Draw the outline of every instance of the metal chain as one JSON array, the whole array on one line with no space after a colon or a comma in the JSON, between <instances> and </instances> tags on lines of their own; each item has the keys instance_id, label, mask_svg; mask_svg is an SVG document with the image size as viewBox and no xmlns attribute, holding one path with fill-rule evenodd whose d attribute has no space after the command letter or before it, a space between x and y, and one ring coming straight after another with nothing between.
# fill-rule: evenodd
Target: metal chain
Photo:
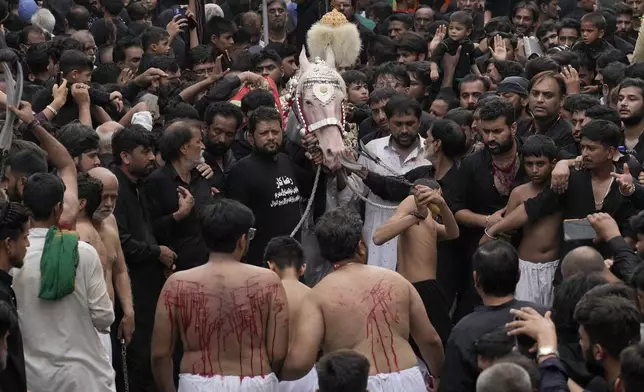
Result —
<instances>
[{"instance_id":1,"label":"metal chain","mask_svg":"<svg viewBox=\"0 0 644 392\"><path fill-rule=\"evenodd\" d=\"M294 237L300 229L308 216L311 210L315 196L316 190L318 185L321 169L321 165L318 165L316 173L312 190L306 207L304 211L300 220L292 232L291 231L290 237Z\"/></svg>"},{"instance_id":2,"label":"metal chain","mask_svg":"<svg viewBox=\"0 0 644 392\"><path fill-rule=\"evenodd\" d=\"M125 392L129 392L129 379L128 375L127 358L127 347L125 341L125 339L121 339L121 352L122 366L123 374L124 386L124 390Z\"/></svg>"},{"instance_id":3,"label":"metal chain","mask_svg":"<svg viewBox=\"0 0 644 392\"><path fill-rule=\"evenodd\" d=\"M390 210L394 210L398 208L398 205L394 205L394 206L377 203L371 200L364 196L355 188L353 184L348 178L344 172L341 172L347 186L352 190L355 195L366 203L378 208Z\"/></svg>"}]
</instances>

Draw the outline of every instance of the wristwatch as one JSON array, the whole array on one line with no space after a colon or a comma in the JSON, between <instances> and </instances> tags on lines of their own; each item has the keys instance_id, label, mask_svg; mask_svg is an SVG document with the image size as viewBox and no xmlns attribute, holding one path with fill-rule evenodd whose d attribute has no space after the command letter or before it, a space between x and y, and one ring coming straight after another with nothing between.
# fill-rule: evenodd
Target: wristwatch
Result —
<instances>
[{"instance_id":1,"label":"wristwatch","mask_svg":"<svg viewBox=\"0 0 644 392\"><path fill-rule=\"evenodd\" d=\"M540 347L538 350L537 354L537 358L541 358L540 357L553 355L559 358L559 354L557 349L556 349L552 346L546 346L544 347Z\"/></svg>"}]
</instances>

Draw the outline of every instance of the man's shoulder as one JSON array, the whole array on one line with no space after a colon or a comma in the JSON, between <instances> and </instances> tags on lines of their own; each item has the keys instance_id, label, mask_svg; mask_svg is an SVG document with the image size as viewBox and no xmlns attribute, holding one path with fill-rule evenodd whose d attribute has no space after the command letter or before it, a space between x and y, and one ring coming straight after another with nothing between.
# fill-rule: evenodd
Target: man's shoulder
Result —
<instances>
[{"instance_id":1,"label":"man's shoulder","mask_svg":"<svg viewBox=\"0 0 644 392\"><path fill-rule=\"evenodd\" d=\"M89 243L83 240L79 239L78 244L79 263L93 263L94 261L99 262L99 256L97 250Z\"/></svg>"}]
</instances>

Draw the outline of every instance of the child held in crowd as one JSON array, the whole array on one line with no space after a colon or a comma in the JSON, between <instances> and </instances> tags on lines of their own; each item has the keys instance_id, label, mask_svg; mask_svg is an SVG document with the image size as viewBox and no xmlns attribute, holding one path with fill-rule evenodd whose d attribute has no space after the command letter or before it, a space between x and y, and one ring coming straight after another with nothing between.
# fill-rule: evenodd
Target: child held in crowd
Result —
<instances>
[{"instance_id":1,"label":"child held in crowd","mask_svg":"<svg viewBox=\"0 0 644 392\"><path fill-rule=\"evenodd\" d=\"M456 81L459 81L471 72L478 75L481 74L474 63L474 45L470 38L473 22L471 15L463 11L457 11L451 15L448 28L448 37L443 40L433 52L430 60L431 64L431 78L435 83L439 78L439 67L445 54L455 55L459 47L461 48L459 61L457 65L454 77Z\"/></svg>"}]
</instances>

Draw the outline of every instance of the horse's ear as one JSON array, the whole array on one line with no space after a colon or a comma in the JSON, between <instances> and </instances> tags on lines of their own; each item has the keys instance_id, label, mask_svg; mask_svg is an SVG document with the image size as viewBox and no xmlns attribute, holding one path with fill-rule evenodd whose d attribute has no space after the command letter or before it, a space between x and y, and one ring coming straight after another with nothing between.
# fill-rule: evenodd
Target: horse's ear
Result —
<instances>
[{"instance_id":1,"label":"horse's ear","mask_svg":"<svg viewBox=\"0 0 644 392\"><path fill-rule=\"evenodd\" d=\"M328 67L335 69L336 67L335 55L333 50L331 46L329 44L325 50L325 61Z\"/></svg>"},{"instance_id":2,"label":"horse's ear","mask_svg":"<svg viewBox=\"0 0 644 392\"><path fill-rule=\"evenodd\" d=\"M307 71L310 66L310 62L309 61L306 52L306 50L303 46L300 56L299 60L301 73L303 74Z\"/></svg>"}]
</instances>

